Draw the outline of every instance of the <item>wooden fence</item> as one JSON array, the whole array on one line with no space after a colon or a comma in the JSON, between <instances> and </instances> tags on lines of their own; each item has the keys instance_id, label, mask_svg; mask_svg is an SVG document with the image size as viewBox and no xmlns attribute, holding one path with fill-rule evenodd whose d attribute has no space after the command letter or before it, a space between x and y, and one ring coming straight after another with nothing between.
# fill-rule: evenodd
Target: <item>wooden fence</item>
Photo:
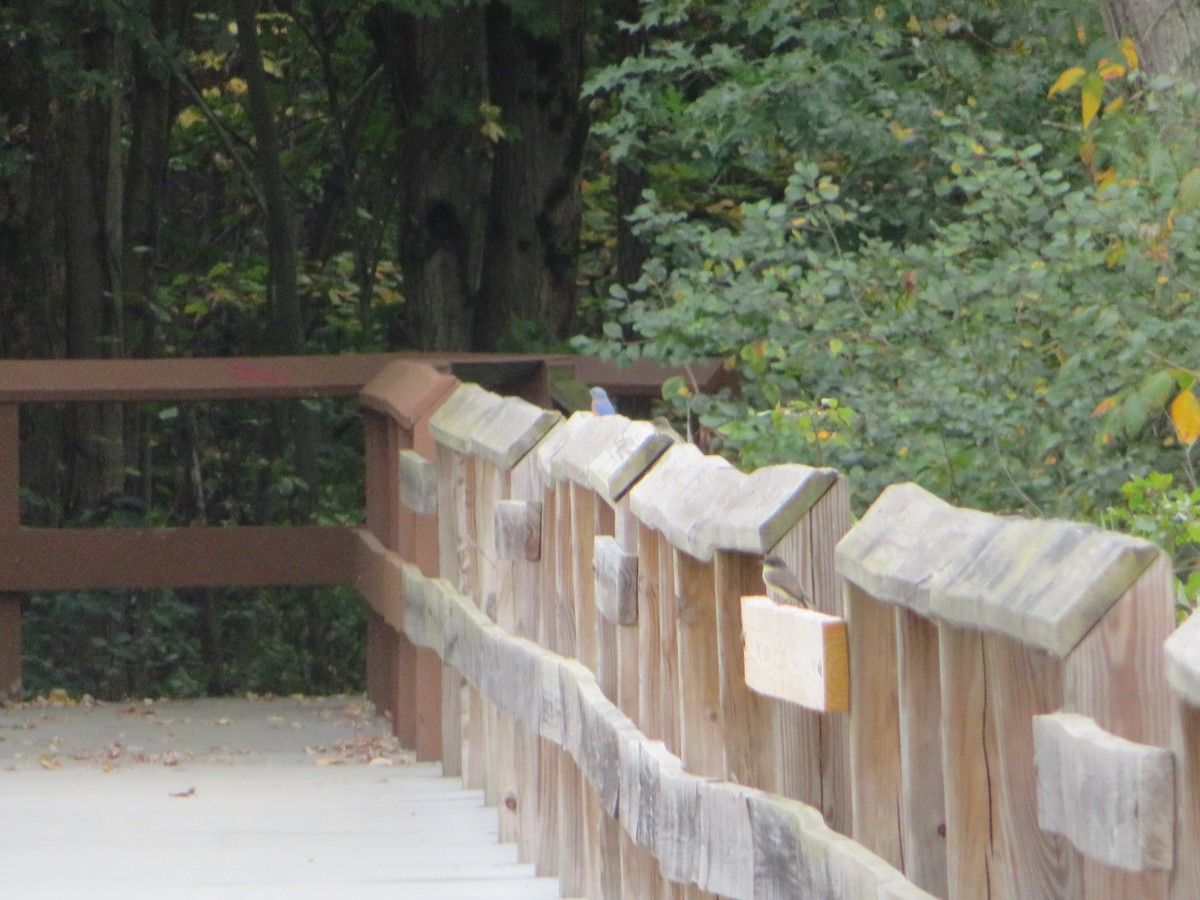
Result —
<instances>
[{"instance_id":1,"label":"wooden fence","mask_svg":"<svg viewBox=\"0 0 1200 900\"><path fill-rule=\"evenodd\" d=\"M363 591L388 622L442 660L444 762L501 807L503 837L520 842L524 856L562 879L564 896L619 897L686 896L856 898L1200 897L1195 844L1200 820L1200 618L1174 633L1170 562L1149 543L1074 523L1005 518L954 508L911 484L890 487L852 530L846 483L837 472L794 464L746 474L642 422L581 412L566 418L462 384L429 417L430 453L399 452L394 461L400 504L419 518L418 539L438 537L438 578L406 562L375 536L363 533ZM763 596L762 559L780 555L801 580L813 610Z\"/></svg>"},{"instance_id":2,"label":"wooden fence","mask_svg":"<svg viewBox=\"0 0 1200 900\"><path fill-rule=\"evenodd\" d=\"M1200 617L1174 631L1170 563L1148 543L1076 524L1001 518L949 506L913 485L894 485L851 530L847 485L836 471L789 464L744 474L643 422L579 412L566 420L531 403L499 396L415 360L352 358L318 363L297 359L184 361L156 364L0 364L0 676L19 682L19 600L13 592L51 587L349 583L368 600L368 688L406 742L485 792L501 809L503 834L543 871L561 877L565 896L819 898L1200 898ZM366 421L366 510L364 527L49 531L22 527L18 504L17 403L47 401L294 397L358 394ZM813 609L765 595L761 560L778 554L798 577Z\"/></svg>"}]
</instances>

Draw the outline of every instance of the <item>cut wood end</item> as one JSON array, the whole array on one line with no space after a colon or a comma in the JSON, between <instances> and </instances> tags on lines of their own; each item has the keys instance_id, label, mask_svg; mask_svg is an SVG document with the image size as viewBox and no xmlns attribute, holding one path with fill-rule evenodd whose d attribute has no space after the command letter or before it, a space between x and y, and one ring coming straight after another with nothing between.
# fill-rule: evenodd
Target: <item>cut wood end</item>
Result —
<instances>
[{"instance_id":1,"label":"cut wood end","mask_svg":"<svg viewBox=\"0 0 1200 900\"><path fill-rule=\"evenodd\" d=\"M758 693L795 703L814 710L828 712L849 710L849 672L846 623L841 618L801 607L779 604L764 596L743 596L742 601L742 622L744 638L745 678L747 685Z\"/></svg>"}]
</instances>

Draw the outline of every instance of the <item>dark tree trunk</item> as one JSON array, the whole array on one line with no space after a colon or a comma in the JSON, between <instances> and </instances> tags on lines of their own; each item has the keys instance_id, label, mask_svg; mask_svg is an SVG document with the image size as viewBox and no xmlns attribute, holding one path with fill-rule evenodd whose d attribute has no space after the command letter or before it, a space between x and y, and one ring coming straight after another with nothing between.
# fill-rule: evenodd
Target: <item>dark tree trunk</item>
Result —
<instances>
[{"instance_id":1,"label":"dark tree trunk","mask_svg":"<svg viewBox=\"0 0 1200 900\"><path fill-rule=\"evenodd\" d=\"M391 80L399 130L397 163L402 205L398 254L403 269L405 301L405 332L400 339L416 349L470 349L473 345L491 170L491 145L479 131L480 105L486 98L486 51L483 9L463 4L432 18L402 14L380 7L372 15L371 30Z\"/></svg>"},{"instance_id":2,"label":"dark tree trunk","mask_svg":"<svg viewBox=\"0 0 1200 900\"><path fill-rule=\"evenodd\" d=\"M537 35L504 4L494 2L488 7L487 26L491 102L500 109L500 119L509 134L496 144L489 219L477 330L477 345L482 349L526 349L531 338L542 346L566 334L575 309L577 249L581 215L580 168L589 124L580 100L583 72L583 43L586 4L573 0L559 0L541 5L542 14L554 22L542 22Z\"/></svg>"}]
</instances>

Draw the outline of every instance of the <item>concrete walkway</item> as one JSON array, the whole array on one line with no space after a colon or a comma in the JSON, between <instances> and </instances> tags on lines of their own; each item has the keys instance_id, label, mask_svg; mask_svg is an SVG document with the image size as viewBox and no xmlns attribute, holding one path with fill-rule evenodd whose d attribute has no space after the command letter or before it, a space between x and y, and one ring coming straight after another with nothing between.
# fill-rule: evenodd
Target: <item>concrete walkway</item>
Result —
<instances>
[{"instance_id":1,"label":"concrete walkway","mask_svg":"<svg viewBox=\"0 0 1200 900\"><path fill-rule=\"evenodd\" d=\"M418 764L390 738L386 725L358 698L213 700L81 706L31 705L0 711L0 895L15 900L136 900L344 898L348 900L383 898L558 898L557 881L533 877L532 866L518 864L515 846L498 844L496 810L483 807L482 793L463 790L458 779L441 777L439 764Z\"/></svg>"}]
</instances>

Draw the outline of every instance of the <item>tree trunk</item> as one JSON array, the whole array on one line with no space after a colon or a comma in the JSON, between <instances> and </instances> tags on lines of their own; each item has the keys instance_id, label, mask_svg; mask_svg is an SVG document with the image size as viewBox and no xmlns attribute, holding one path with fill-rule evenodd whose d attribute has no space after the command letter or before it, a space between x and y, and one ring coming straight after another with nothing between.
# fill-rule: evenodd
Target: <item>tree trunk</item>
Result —
<instances>
[{"instance_id":1,"label":"tree trunk","mask_svg":"<svg viewBox=\"0 0 1200 900\"><path fill-rule=\"evenodd\" d=\"M531 340L541 347L565 335L575 310L577 249L581 216L580 167L589 124L580 99L583 74L583 44L586 4L571 0L542 3L539 14L554 21L540 21L538 33L531 31L532 24L518 20L507 4L493 2L487 9L490 101L500 109L500 120L508 133L496 145L476 344L482 349L528 349Z\"/></svg>"},{"instance_id":2,"label":"tree trunk","mask_svg":"<svg viewBox=\"0 0 1200 900\"><path fill-rule=\"evenodd\" d=\"M1193 0L1106 0L1105 15L1110 33L1115 37L1131 37L1135 42L1143 69L1152 74L1162 74L1175 71L1193 77L1200 73L1200 62L1196 52L1200 42L1200 4Z\"/></svg>"},{"instance_id":3,"label":"tree trunk","mask_svg":"<svg viewBox=\"0 0 1200 900\"><path fill-rule=\"evenodd\" d=\"M449 9L436 18L402 14L380 6L370 16L370 29L390 79L397 112L398 142L397 164L402 206L398 253L404 275L405 325L404 343L418 349L470 349L474 343L491 172L491 145L480 132L480 105L487 97L487 60L483 9L466 4Z\"/></svg>"}]
</instances>

